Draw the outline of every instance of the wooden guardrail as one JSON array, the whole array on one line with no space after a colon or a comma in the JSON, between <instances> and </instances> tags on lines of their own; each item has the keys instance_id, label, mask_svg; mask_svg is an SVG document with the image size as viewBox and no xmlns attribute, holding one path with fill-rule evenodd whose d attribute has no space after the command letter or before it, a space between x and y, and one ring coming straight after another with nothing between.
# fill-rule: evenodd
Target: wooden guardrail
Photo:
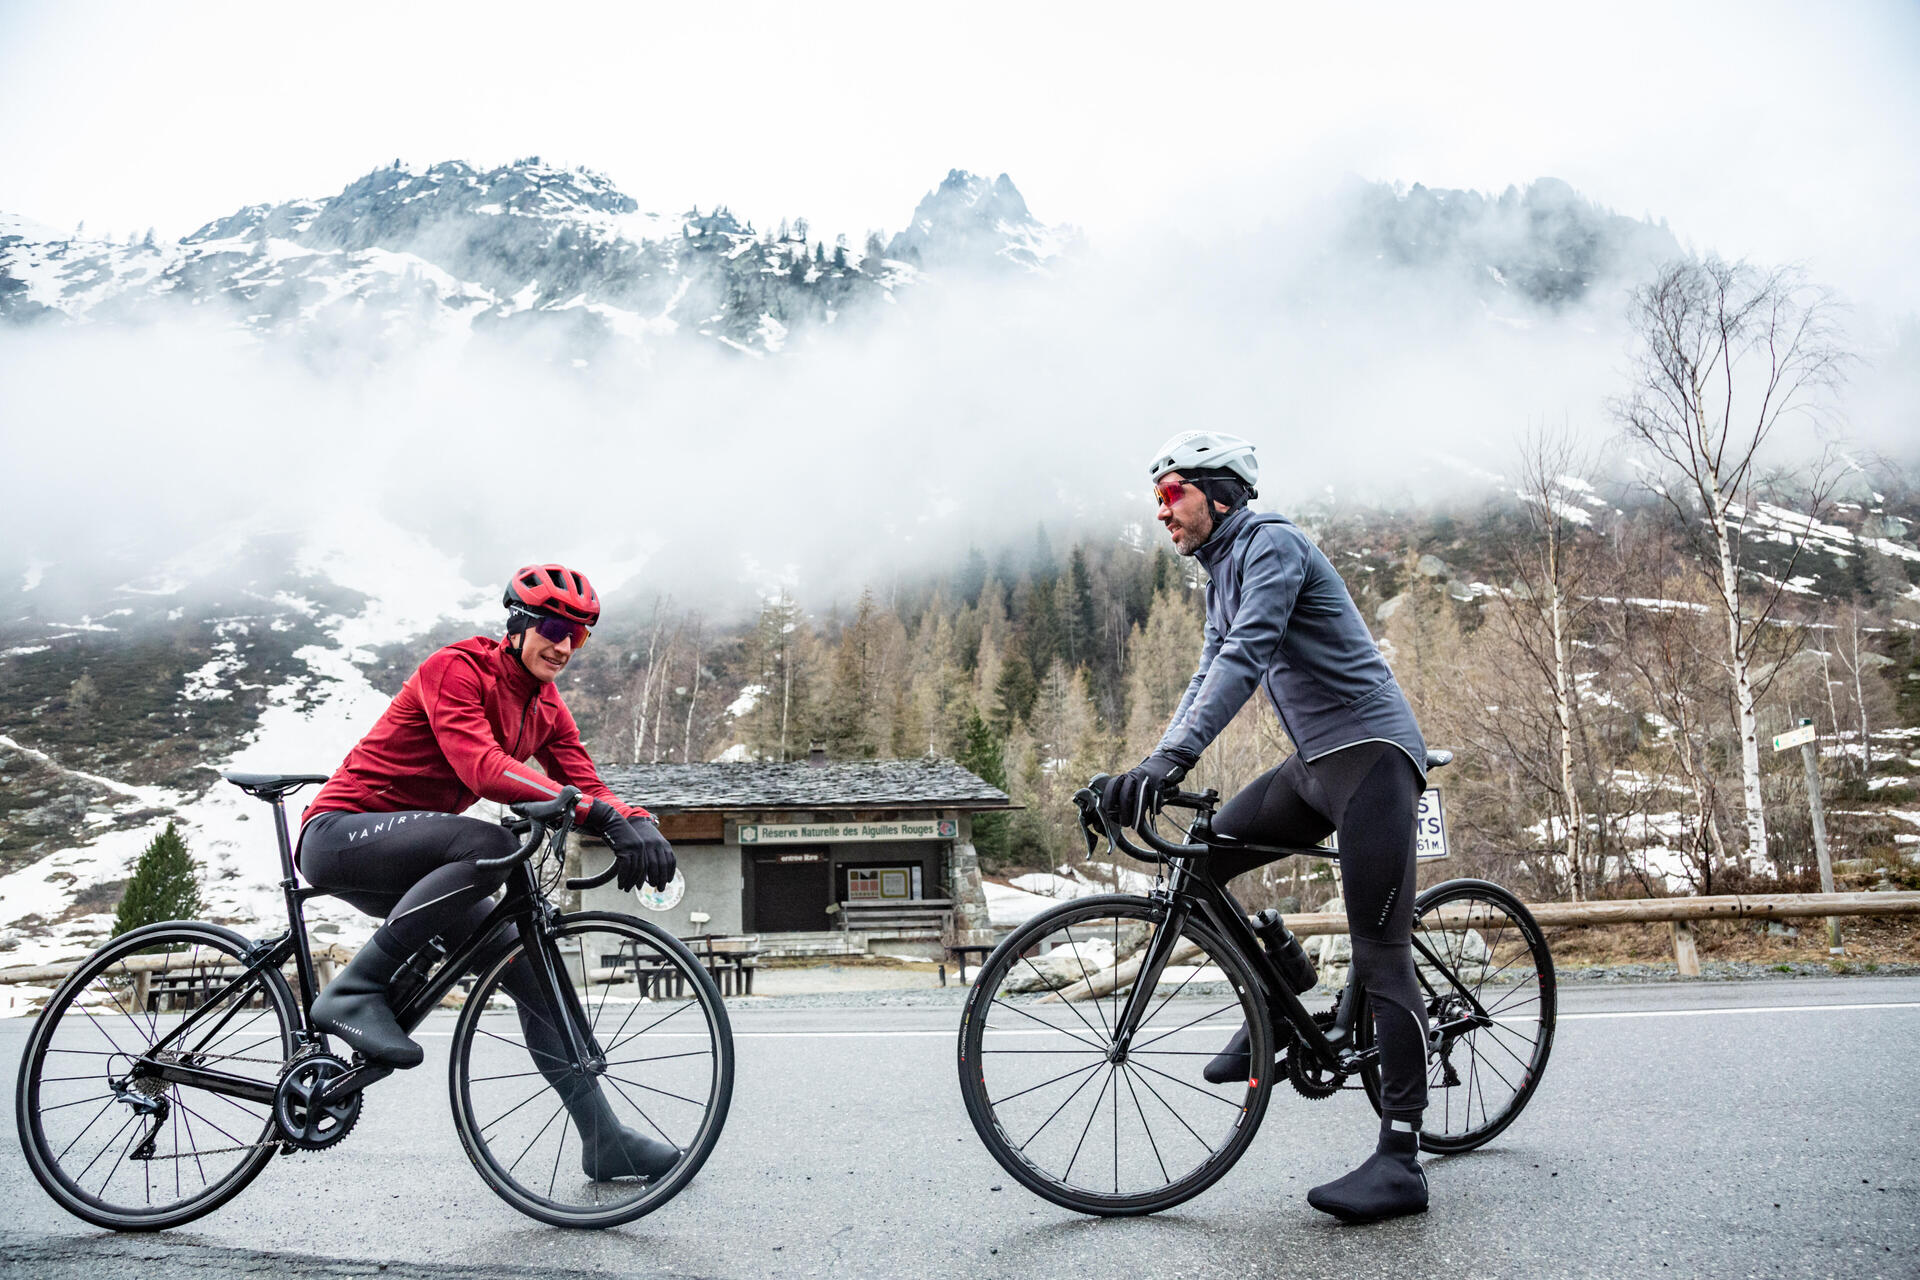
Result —
<instances>
[{"instance_id":1,"label":"wooden guardrail","mask_svg":"<svg viewBox=\"0 0 1920 1280\"><path fill-rule=\"evenodd\" d=\"M84 960L58 964L0 969L0 985L57 985L81 965ZM144 987L154 973L175 970L184 971L192 966L182 966L179 954L135 955L119 962L120 967L135 976L137 990L144 996ZM331 980L338 965L348 964L354 953L353 949L337 944L314 946L311 951L321 987Z\"/></svg>"},{"instance_id":2,"label":"wooden guardrail","mask_svg":"<svg viewBox=\"0 0 1920 1280\"><path fill-rule=\"evenodd\" d=\"M1719 919L1779 919L1821 917L1860 917L1920 914L1920 892L1865 892L1857 893L1711 896L1609 900L1593 902L1528 904L1528 909L1542 927L1594 927L1626 923L1671 922L1679 975L1693 978L1701 973L1692 921ZM1107 994L1134 981L1140 961L1135 957L1054 992L1053 997L1075 1001ZM1341 911L1288 915L1285 926L1298 937L1347 934L1347 918ZM1469 929L1479 923L1469 907L1444 908L1436 919L1442 925ZM1192 958L1197 949L1185 944L1169 960L1176 965Z\"/></svg>"}]
</instances>

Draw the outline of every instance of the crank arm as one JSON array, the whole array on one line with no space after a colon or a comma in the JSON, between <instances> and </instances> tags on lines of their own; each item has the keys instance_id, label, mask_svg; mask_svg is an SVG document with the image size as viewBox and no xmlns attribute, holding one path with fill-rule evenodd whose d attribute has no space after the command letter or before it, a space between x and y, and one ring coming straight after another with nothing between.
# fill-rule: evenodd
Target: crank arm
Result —
<instances>
[{"instance_id":1,"label":"crank arm","mask_svg":"<svg viewBox=\"0 0 1920 1280\"><path fill-rule=\"evenodd\" d=\"M385 1078L393 1073L394 1068L378 1064L362 1063L331 1081L317 1099L317 1106L326 1107L337 1105L374 1083Z\"/></svg>"}]
</instances>

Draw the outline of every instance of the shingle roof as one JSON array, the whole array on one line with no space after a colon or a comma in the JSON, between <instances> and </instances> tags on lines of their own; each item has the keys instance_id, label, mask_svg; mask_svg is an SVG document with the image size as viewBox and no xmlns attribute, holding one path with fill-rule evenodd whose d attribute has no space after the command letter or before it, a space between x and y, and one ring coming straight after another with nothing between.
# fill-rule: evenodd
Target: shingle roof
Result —
<instances>
[{"instance_id":1,"label":"shingle roof","mask_svg":"<svg viewBox=\"0 0 1920 1280\"><path fill-rule=\"evenodd\" d=\"M806 762L665 764L602 767L599 773L610 788L628 802L663 811L787 808L796 809L837 809L925 807L977 810L1013 807L1008 796L949 759L915 759L828 763L817 767Z\"/></svg>"}]
</instances>

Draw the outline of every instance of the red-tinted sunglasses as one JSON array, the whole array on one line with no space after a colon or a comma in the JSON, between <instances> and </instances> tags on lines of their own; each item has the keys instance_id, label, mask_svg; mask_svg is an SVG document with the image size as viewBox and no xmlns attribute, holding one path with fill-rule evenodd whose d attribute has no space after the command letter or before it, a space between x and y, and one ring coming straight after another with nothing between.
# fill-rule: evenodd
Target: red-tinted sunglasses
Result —
<instances>
[{"instance_id":1,"label":"red-tinted sunglasses","mask_svg":"<svg viewBox=\"0 0 1920 1280\"><path fill-rule=\"evenodd\" d=\"M557 644L571 638L573 648L577 650L586 644L591 632L585 625L550 616L522 613L536 619L529 628L551 643Z\"/></svg>"},{"instance_id":2,"label":"red-tinted sunglasses","mask_svg":"<svg viewBox=\"0 0 1920 1280\"><path fill-rule=\"evenodd\" d=\"M1173 480L1157 482L1153 487L1152 492L1157 504L1172 507L1180 501L1184 490L1190 487L1195 487L1188 482Z\"/></svg>"}]
</instances>

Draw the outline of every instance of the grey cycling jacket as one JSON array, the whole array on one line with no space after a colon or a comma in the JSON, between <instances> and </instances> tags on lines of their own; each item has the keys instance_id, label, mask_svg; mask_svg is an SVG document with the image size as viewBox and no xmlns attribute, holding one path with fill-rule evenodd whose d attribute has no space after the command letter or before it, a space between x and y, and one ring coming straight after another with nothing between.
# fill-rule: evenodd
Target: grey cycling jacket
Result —
<instances>
[{"instance_id":1,"label":"grey cycling jacket","mask_svg":"<svg viewBox=\"0 0 1920 1280\"><path fill-rule=\"evenodd\" d=\"M1190 768L1259 686L1264 687L1288 735L1308 761L1366 740L1388 741L1406 751L1424 781L1426 746L1409 704L1334 567L1301 530L1284 517L1241 509L1224 518L1196 555L1207 571L1205 642L1200 663L1156 751Z\"/></svg>"}]
</instances>

